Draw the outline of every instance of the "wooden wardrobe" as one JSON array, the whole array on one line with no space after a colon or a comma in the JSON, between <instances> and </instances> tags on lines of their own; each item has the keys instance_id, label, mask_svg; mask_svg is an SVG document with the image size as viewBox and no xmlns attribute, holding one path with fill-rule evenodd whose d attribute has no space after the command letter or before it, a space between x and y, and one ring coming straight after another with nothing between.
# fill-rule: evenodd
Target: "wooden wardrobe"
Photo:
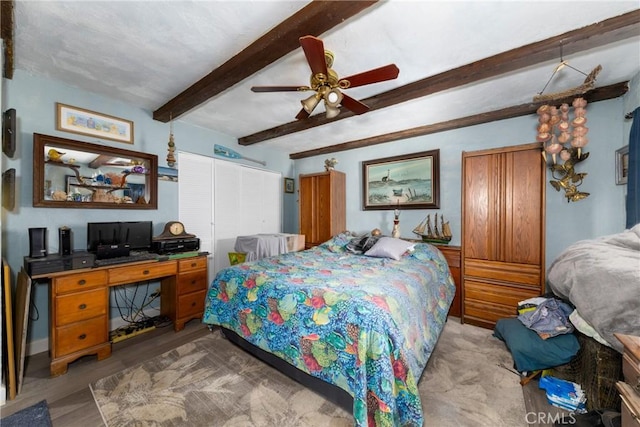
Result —
<instances>
[{"instance_id":1,"label":"wooden wardrobe","mask_svg":"<svg viewBox=\"0 0 640 427\"><path fill-rule=\"evenodd\" d=\"M346 177L344 173L334 170L311 174L304 174L299 176L299 234L305 235L305 248L309 248L320 244L328 240L335 235L346 230L346 191L345 187Z\"/></svg>"},{"instance_id":2,"label":"wooden wardrobe","mask_svg":"<svg viewBox=\"0 0 640 427\"><path fill-rule=\"evenodd\" d=\"M462 183L462 274L463 287L462 322L493 329L498 319L517 316L517 302L544 294L545 272L545 166L541 153L541 144L536 143L525 145L462 153L463 178Z\"/></svg>"}]
</instances>

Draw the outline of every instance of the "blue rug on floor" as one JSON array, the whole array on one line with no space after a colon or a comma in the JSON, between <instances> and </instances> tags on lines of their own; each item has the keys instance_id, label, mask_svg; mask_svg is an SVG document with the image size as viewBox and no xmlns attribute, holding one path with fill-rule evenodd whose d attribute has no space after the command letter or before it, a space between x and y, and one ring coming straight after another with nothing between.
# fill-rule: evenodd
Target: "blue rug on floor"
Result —
<instances>
[{"instance_id":1,"label":"blue rug on floor","mask_svg":"<svg viewBox=\"0 0 640 427\"><path fill-rule=\"evenodd\" d=\"M52 427L48 406L45 400L43 400L31 406L21 410L11 415L0 420L0 424L3 427L23 427L27 426L32 427Z\"/></svg>"}]
</instances>

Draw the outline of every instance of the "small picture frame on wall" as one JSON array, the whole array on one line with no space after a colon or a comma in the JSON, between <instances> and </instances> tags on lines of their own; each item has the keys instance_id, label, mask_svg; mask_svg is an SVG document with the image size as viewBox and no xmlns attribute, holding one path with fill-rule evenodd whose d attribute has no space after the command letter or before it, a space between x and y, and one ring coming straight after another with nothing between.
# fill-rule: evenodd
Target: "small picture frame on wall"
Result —
<instances>
[{"instance_id":1,"label":"small picture frame on wall","mask_svg":"<svg viewBox=\"0 0 640 427\"><path fill-rule=\"evenodd\" d=\"M62 131L117 141L130 144L134 144L134 123L131 121L100 113L67 105L60 103L56 103L57 116L56 121L56 129Z\"/></svg>"},{"instance_id":2,"label":"small picture frame on wall","mask_svg":"<svg viewBox=\"0 0 640 427\"><path fill-rule=\"evenodd\" d=\"M626 185L628 180L629 154L629 146L627 145L617 150L616 151L616 185Z\"/></svg>"},{"instance_id":3,"label":"small picture frame on wall","mask_svg":"<svg viewBox=\"0 0 640 427\"><path fill-rule=\"evenodd\" d=\"M287 193L294 193L294 179L292 178L284 178L284 192Z\"/></svg>"}]
</instances>

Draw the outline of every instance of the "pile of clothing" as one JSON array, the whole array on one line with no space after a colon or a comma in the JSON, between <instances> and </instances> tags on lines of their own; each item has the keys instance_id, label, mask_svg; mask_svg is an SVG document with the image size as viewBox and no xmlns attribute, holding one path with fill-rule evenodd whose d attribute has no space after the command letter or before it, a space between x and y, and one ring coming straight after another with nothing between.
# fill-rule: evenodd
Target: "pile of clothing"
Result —
<instances>
[{"instance_id":1,"label":"pile of clothing","mask_svg":"<svg viewBox=\"0 0 640 427\"><path fill-rule=\"evenodd\" d=\"M519 302L517 309L519 314L517 318L528 328L536 332L544 340L562 334L572 333L575 330L569 318L574 309L566 303L556 298L535 297Z\"/></svg>"}]
</instances>

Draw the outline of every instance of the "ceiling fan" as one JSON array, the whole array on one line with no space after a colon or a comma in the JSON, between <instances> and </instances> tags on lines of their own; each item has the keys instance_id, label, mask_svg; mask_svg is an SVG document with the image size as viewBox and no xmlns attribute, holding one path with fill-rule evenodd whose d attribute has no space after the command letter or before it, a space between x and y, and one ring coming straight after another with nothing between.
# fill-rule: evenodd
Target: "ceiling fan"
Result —
<instances>
[{"instance_id":1,"label":"ceiling fan","mask_svg":"<svg viewBox=\"0 0 640 427\"><path fill-rule=\"evenodd\" d=\"M332 52L325 50L322 40L309 35L298 38L312 71L309 86L255 86L250 89L254 92L312 91L317 92L308 98L301 101L303 108L297 115L295 119L304 119L309 117L320 101L324 100L326 115L328 119L336 117L340 111L340 105L350 110L357 115L367 112L370 108L363 103L343 93L342 90L354 87L395 79L399 73L399 69L395 64L391 64L340 79L337 74L332 68L334 56Z\"/></svg>"}]
</instances>

